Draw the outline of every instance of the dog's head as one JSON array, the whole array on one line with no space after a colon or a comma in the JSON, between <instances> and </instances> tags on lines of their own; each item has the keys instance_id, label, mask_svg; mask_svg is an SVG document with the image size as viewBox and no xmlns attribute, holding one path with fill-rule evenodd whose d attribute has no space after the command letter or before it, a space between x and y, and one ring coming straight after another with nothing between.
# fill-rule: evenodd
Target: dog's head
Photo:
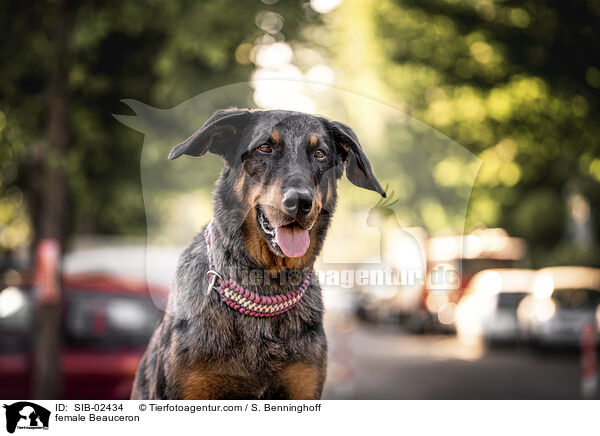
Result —
<instances>
[{"instance_id":1,"label":"dog's head","mask_svg":"<svg viewBox=\"0 0 600 436\"><path fill-rule=\"evenodd\" d=\"M284 264L290 267L301 267L314 259L320 250L337 198L336 189L337 181L345 171L348 179L357 186L377 192L385 197L385 192L374 175L369 162L354 132L345 124L302 113L283 111L253 111L238 109L218 110L198 131L171 151L168 159L174 159L184 154L199 157L209 151L224 157L226 168L219 182L220 197L234 203L227 205L243 211L243 228L246 247L251 255L265 265Z\"/></svg>"}]
</instances>

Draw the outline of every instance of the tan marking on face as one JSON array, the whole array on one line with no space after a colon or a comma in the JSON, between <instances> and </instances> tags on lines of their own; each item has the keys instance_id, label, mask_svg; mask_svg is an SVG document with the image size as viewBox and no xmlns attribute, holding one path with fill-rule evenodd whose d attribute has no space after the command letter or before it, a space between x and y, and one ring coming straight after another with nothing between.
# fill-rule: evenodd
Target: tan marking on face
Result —
<instances>
[{"instance_id":1,"label":"tan marking on face","mask_svg":"<svg viewBox=\"0 0 600 436\"><path fill-rule=\"evenodd\" d=\"M249 255L265 268L270 271L278 271L281 267L281 263L277 261L279 257L271 251L267 243L262 236L261 230L257 222L256 211L254 207L247 216L243 224L244 228L244 243Z\"/></svg>"},{"instance_id":2,"label":"tan marking on face","mask_svg":"<svg viewBox=\"0 0 600 436\"><path fill-rule=\"evenodd\" d=\"M280 135L278 131L274 129L271 134L271 140L274 142L272 143L278 144L280 140Z\"/></svg>"},{"instance_id":3,"label":"tan marking on face","mask_svg":"<svg viewBox=\"0 0 600 436\"><path fill-rule=\"evenodd\" d=\"M333 188L331 179L330 177L327 183L327 189L324 205L328 206L331 204L332 196L332 192Z\"/></svg>"},{"instance_id":4,"label":"tan marking on face","mask_svg":"<svg viewBox=\"0 0 600 436\"><path fill-rule=\"evenodd\" d=\"M320 366L306 363L295 363L288 366L281 371L278 376L280 382L286 391L290 399L295 400L303 400L318 399L321 397L322 389L325 377L325 365Z\"/></svg>"},{"instance_id":5,"label":"tan marking on face","mask_svg":"<svg viewBox=\"0 0 600 436\"><path fill-rule=\"evenodd\" d=\"M265 268L272 271L280 270L282 264L276 261L278 257L273 253L262 236L262 232L257 222L256 206L260 205L265 212L269 221L273 223L272 219L266 210L276 207L276 201L281 199L281 185L277 183L266 186L260 185L255 185L250 188L245 196L249 209L243 224L244 243L249 255Z\"/></svg>"},{"instance_id":6,"label":"tan marking on face","mask_svg":"<svg viewBox=\"0 0 600 436\"><path fill-rule=\"evenodd\" d=\"M318 139L317 135L313 134L310 137L310 145L312 146L316 146L318 142Z\"/></svg>"},{"instance_id":7,"label":"tan marking on face","mask_svg":"<svg viewBox=\"0 0 600 436\"><path fill-rule=\"evenodd\" d=\"M234 191L239 202L240 201L243 205L246 196L244 194L244 188L246 177L246 176L245 172L242 172L234 187Z\"/></svg>"},{"instance_id":8,"label":"tan marking on face","mask_svg":"<svg viewBox=\"0 0 600 436\"><path fill-rule=\"evenodd\" d=\"M271 223L277 226L283 224L282 219L284 217L275 216L271 216L271 214L281 210L282 206L282 201L283 195L281 181L277 180L270 184L262 190L261 194L257 200L264 210L266 207L273 210L265 211Z\"/></svg>"},{"instance_id":9,"label":"tan marking on face","mask_svg":"<svg viewBox=\"0 0 600 436\"><path fill-rule=\"evenodd\" d=\"M255 216L255 208L259 203L259 199L263 193L263 188L261 185L251 184L246 187L242 201L246 207L248 212L247 213L249 216L253 212Z\"/></svg>"},{"instance_id":10,"label":"tan marking on face","mask_svg":"<svg viewBox=\"0 0 600 436\"><path fill-rule=\"evenodd\" d=\"M312 220L316 220L317 215L319 214L323 206L323 195L321 190L317 188L313 201L313 207L310 213L309 214L309 218L310 216Z\"/></svg>"}]
</instances>

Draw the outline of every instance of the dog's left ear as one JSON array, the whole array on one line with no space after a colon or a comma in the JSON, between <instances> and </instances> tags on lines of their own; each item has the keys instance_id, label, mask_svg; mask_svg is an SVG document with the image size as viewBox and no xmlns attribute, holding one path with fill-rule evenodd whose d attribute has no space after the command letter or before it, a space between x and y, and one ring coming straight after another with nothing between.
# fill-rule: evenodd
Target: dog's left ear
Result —
<instances>
[{"instance_id":1,"label":"dog's left ear","mask_svg":"<svg viewBox=\"0 0 600 436\"><path fill-rule=\"evenodd\" d=\"M169 154L168 159L174 159L184 154L196 157L200 157L208 151L225 157L230 153L235 151L235 142L237 138L249 121L251 114L250 110L240 109L229 109L225 110L218 110L205 122L203 126L187 139L173 148Z\"/></svg>"},{"instance_id":2,"label":"dog's left ear","mask_svg":"<svg viewBox=\"0 0 600 436\"><path fill-rule=\"evenodd\" d=\"M371 165L364 152L355 133L350 127L343 123L336 121L330 121L328 125L335 144L345 165L345 170L348 180L356 186L374 191L378 193L385 198L386 194L373 172Z\"/></svg>"}]
</instances>

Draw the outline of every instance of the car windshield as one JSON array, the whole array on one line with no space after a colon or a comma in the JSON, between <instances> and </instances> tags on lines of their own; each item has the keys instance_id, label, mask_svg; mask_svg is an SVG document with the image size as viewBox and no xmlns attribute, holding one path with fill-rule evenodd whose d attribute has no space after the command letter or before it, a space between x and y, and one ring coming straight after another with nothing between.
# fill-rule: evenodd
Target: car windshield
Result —
<instances>
[{"instance_id":1,"label":"car windshield","mask_svg":"<svg viewBox=\"0 0 600 436\"><path fill-rule=\"evenodd\" d=\"M553 292L552 297L558 307L569 309L595 309L600 303L600 291L591 289L558 289Z\"/></svg>"}]
</instances>

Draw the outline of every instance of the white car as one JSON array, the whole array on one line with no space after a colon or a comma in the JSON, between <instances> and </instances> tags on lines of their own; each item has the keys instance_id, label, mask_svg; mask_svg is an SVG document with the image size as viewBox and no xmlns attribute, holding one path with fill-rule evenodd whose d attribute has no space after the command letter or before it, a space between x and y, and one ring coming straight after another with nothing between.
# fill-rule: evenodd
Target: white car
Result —
<instances>
[{"instance_id":1,"label":"white car","mask_svg":"<svg viewBox=\"0 0 600 436\"><path fill-rule=\"evenodd\" d=\"M535 276L535 270L516 269L492 269L481 271L474 276L456 308L456 327L458 339L465 343L475 343L483 341L490 343L499 342L515 342L522 338L522 331L517 318L517 309L522 299L528 295Z\"/></svg>"},{"instance_id":2,"label":"white car","mask_svg":"<svg viewBox=\"0 0 600 436\"><path fill-rule=\"evenodd\" d=\"M518 310L519 319L528 332L533 344L542 347L569 346L580 346L584 327L593 326L597 339L600 326L600 269L584 267L552 267L539 270L532 288L532 293L528 298L522 301Z\"/></svg>"}]
</instances>

